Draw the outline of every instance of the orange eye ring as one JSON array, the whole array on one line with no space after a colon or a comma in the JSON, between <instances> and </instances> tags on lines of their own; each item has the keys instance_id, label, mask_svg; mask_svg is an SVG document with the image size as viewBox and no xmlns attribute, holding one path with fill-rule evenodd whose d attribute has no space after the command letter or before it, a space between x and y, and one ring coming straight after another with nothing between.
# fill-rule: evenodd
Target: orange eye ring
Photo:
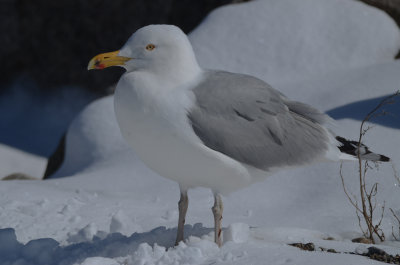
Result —
<instances>
[{"instance_id":1,"label":"orange eye ring","mask_svg":"<svg viewBox=\"0 0 400 265\"><path fill-rule=\"evenodd\" d=\"M151 51L155 49L155 45L153 44L149 44L146 46L146 50Z\"/></svg>"}]
</instances>

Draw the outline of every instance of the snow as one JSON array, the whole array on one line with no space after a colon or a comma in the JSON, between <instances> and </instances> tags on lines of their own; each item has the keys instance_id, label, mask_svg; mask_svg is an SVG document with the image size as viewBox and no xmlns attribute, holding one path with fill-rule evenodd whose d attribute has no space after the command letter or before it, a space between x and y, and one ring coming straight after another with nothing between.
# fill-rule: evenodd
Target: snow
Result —
<instances>
[{"instance_id":1,"label":"snow","mask_svg":"<svg viewBox=\"0 0 400 265\"><path fill-rule=\"evenodd\" d=\"M391 61L399 50L400 37L399 30L394 21L381 11L357 1L343 0L304 0L300 2L293 0L265 0L261 1L252 1L246 4L232 5L220 8L212 12L199 27L189 34L200 64L205 68L222 69L234 72L247 73L263 79L274 85L285 83L295 83L337 70L350 69Z\"/></svg>"},{"instance_id":2,"label":"snow","mask_svg":"<svg viewBox=\"0 0 400 265\"><path fill-rule=\"evenodd\" d=\"M367 99L377 98L391 94L399 89L400 76L397 74L400 69L400 61L397 60L384 63L376 64L358 68L350 71L346 70L337 71L333 73L322 75L317 78L296 84L286 84L277 86L284 94L289 95L299 101L312 101L314 106L321 110L326 111L352 103ZM318 93L299 93L299 91L306 91L315 89L318 86ZM372 102L368 106L364 106L361 112L365 114L366 108L377 105ZM347 115L352 115L351 111L347 111ZM395 108L399 106L395 105L396 106L389 106ZM335 100L325 100L328 98Z\"/></svg>"},{"instance_id":3,"label":"snow","mask_svg":"<svg viewBox=\"0 0 400 265\"><path fill-rule=\"evenodd\" d=\"M7 260L17 260L17 264L119 264L219 264L380 264L376 261L370 260L363 257L349 254L335 254L319 251L311 253L305 252L287 245L287 230L277 230L255 229L251 231L247 240L243 242L226 242L220 250L206 235L201 237L191 235L185 243L181 242L177 247L168 249L154 242L160 241L157 236L174 235L175 230L165 230L165 228L158 228L147 233L137 234L127 237L120 234L110 234L106 239L95 239L91 242L84 243L67 246L61 246L54 240L49 238L33 240L24 245L18 242L12 229L6 229L0 230L1 261L6 264ZM297 229L289 230L291 239L297 242L305 239L314 241L317 246L325 249L334 248L339 251L351 249L360 252L366 251L361 245L349 242L325 240L321 238L322 234L307 230L301 231L296 235ZM242 233L240 226L231 225L237 229L236 233ZM98 255L97 257L90 257L91 254ZM265 238L273 238L273 240L265 240ZM75 259L80 262L73 263ZM109 258L100 257L105 255Z\"/></svg>"},{"instance_id":4,"label":"snow","mask_svg":"<svg viewBox=\"0 0 400 265\"><path fill-rule=\"evenodd\" d=\"M108 159L120 150L129 150L122 138L117 122L114 116L113 100L110 96L98 101L103 106L99 107L94 104L90 104L81 115L74 119L70 126L69 132L66 137L66 153L64 162L60 170L53 177L72 175L83 170L90 165L95 162L103 161Z\"/></svg>"},{"instance_id":5,"label":"snow","mask_svg":"<svg viewBox=\"0 0 400 265\"><path fill-rule=\"evenodd\" d=\"M239 243L243 243L247 241L249 237L250 229L249 225L244 223L235 223L230 225L229 225L227 229L223 232L223 241L226 242L232 241L233 242Z\"/></svg>"},{"instance_id":6,"label":"snow","mask_svg":"<svg viewBox=\"0 0 400 265\"><path fill-rule=\"evenodd\" d=\"M261 182L224 197L223 246L219 249L213 242L212 194L208 189L198 188L189 191L189 208L185 226L186 242L174 247L178 214L177 209L179 190L177 184L150 171L124 143L115 120L112 97L106 97L92 103L74 119L67 133L65 162L52 179L44 181L14 181L0 182L0 264L38 264L114 265L127 264L334 264L381 264L362 256L343 253L348 252L365 253L367 245L352 243L351 239L361 236L354 210L345 197L340 180L338 163L322 163L280 172ZM368 112L380 98L398 90L400 63L392 59L400 45L398 30L390 19L381 12L354 1L310 1L266 0L224 7L215 11L192 33L191 38L200 61L204 65L254 74L272 83L291 98L311 104L333 115L337 120L334 130L340 135L357 139L361 116ZM375 119L374 127L365 135L365 142L372 150L390 156L397 170L399 161L400 123L398 115ZM378 207L384 202L400 215L400 197L399 184L393 176L392 163L380 164L379 171L368 171L368 183L379 182ZM377 246L392 255L399 253L400 243L392 240L391 230L397 223L387 209L382 226L388 240ZM15 158L34 176L39 175L44 160L24 154ZM343 172L348 189L357 193L357 163L348 162L343 164ZM298 242L315 244L317 251L309 252L287 245ZM0 145L0 156L10 162L16 151ZM319 249L332 248L342 253L336 254L323 251ZM399 103L389 107L395 114L399 113ZM293 43L303 38L300 50ZM279 41L284 37L293 38L287 41Z\"/></svg>"},{"instance_id":7,"label":"snow","mask_svg":"<svg viewBox=\"0 0 400 265\"><path fill-rule=\"evenodd\" d=\"M115 261L116 260L106 258L96 257L92 257L94 258L88 258L80 265L117 265L120 264Z\"/></svg>"}]
</instances>

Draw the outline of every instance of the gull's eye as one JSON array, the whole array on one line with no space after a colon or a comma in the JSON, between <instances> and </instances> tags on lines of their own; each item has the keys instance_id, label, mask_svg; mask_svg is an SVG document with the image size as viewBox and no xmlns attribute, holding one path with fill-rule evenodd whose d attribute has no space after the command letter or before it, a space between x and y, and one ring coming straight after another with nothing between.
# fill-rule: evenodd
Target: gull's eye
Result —
<instances>
[{"instance_id":1,"label":"gull's eye","mask_svg":"<svg viewBox=\"0 0 400 265\"><path fill-rule=\"evenodd\" d=\"M155 49L155 45L153 44L149 44L146 46L146 50L151 51Z\"/></svg>"}]
</instances>

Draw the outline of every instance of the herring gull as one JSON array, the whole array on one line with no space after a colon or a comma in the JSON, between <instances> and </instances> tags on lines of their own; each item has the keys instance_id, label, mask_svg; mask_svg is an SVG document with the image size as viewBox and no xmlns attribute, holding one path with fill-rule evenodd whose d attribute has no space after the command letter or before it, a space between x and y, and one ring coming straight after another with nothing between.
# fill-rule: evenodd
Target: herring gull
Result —
<instances>
[{"instance_id":1,"label":"herring gull","mask_svg":"<svg viewBox=\"0 0 400 265\"><path fill-rule=\"evenodd\" d=\"M183 231L188 204L188 189L200 186L210 188L214 195L215 202L212 208L215 224L215 243L221 246L221 226L223 207L221 196L264 179L277 170L322 161L356 160L358 149L362 159L377 161L389 161L388 157L373 153L363 144L359 149L357 143L335 135L324 126L329 117L309 105L291 100L260 79L247 75L223 71L202 69L198 64L191 45L187 37L178 27L170 25L149 25L138 30L131 36L121 50L97 55L89 62L88 69L101 69L112 66L120 66L126 69L119 81L115 91L114 106L117 119L121 132L128 143L147 166L162 176L169 178L178 182L180 188L179 215L176 245L184 239Z\"/></svg>"}]
</instances>

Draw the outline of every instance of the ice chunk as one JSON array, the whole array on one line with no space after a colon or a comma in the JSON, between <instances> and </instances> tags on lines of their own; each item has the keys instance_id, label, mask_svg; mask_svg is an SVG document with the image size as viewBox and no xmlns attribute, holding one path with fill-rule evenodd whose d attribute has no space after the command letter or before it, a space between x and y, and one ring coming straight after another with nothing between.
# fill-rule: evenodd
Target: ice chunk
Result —
<instances>
[{"instance_id":1,"label":"ice chunk","mask_svg":"<svg viewBox=\"0 0 400 265\"><path fill-rule=\"evenodd\" d=\"M248 224L242 223L234 223L229 226L224 232L223 230L223 236L224 242L231 241L235 242L236 243L243 243L247 241L249 237L250 229Z\"/></svg>"}]
</instances>

